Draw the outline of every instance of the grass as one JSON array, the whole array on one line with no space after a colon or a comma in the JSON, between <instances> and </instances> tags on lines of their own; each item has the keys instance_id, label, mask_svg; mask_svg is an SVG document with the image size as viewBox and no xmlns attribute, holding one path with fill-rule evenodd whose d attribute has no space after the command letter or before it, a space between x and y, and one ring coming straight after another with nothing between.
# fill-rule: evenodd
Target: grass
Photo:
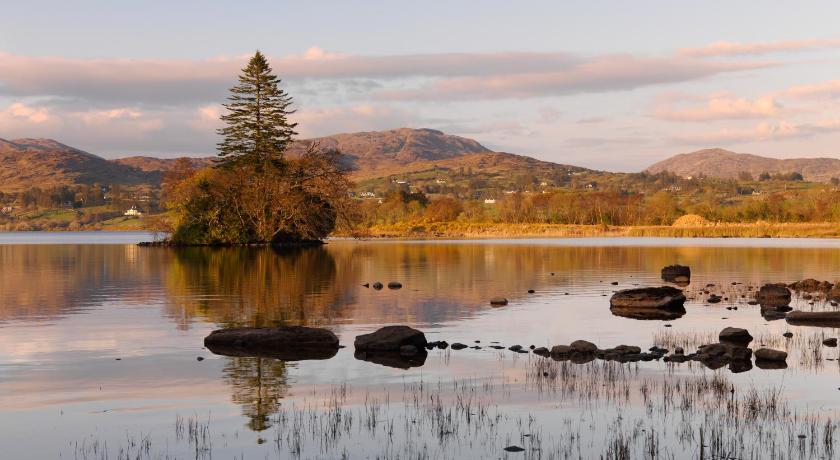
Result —
<instances>
[{"instance_id":1,"label":"grass","mask_svg":"<svg viewBox=\"0 0 840 460\"><path fill-rule=\"evenodd\" d=\"M278 407L266 436L264 455L279 458L332 458L429 459L482 458L565 459L593 458L610 459L650 458L655 459L695 458L704 459L790 459L833 458L836 448L834 412L794 410L785 399L781 387L737 386L722 372L703 371L687 375L668 372L650 374L637 365L602 361L580 364L529 356L523 377L504 375L431 382L422 379L378 388L374 385L356 390L345 384L309 392ZM214 451L213 439L231 440L237 437L211 431L212 418L205 418L176 416L174 437L152 441L148 435L130 436L116 448L92 436L75 445L75 458L109 458L109 451L117 458L203 458L222 457ZM521 404L522 394L538 395L539 404ZM516 457L503 450L510 445L523 449ZM262 452L248 457L263 458Z\"/></svg>"},{"instance_id":2,"label":"grass","mask_svg":"<svg viewBox=\"0 0 840 460\"><path fill-rule=\"evenodd\" d=\"M391 225L379 225L359 231L357 235L341 234L334 236L358 236L376 238L458 238L472 239L495 238L558 237L682 237L686 238L709 237L801 238L806 237L831 238L840 238L840 223L763 223L723 224L695 227L651 226L619 226L597 225L481 223L457 222L402 222Z\"/></svg>"}]
</instances>

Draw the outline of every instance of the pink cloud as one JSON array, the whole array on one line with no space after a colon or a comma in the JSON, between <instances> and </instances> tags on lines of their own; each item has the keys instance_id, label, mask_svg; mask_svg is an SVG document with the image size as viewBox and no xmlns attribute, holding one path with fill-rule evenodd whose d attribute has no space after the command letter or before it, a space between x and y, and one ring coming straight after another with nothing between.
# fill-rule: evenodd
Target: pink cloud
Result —
<instances>
[{"instance_id":1,"label":"pink cloud","mask_svg":"<svg viewBox=\"0 0 840 460\"><path fill-rule=\"evenodd\" d=\"M758 55L771 53L821 49L827 48L840 47L840 39L810 39L808 40L792 40L772 42L748 43L741 43L722 41L709 44L702 47L694 48L686 48L678 51L678 55L688 57L713 57L747 55Z\"/></svg>"},{"instance_id":2,"label":"pink cloud","mask_svg":"<svg viewBox=\"0 0 840 460\"><path fill-rule=\"evenodd\" d=\"M543 72L519 73L480 77L466 77L441 79L421 88L392 90L385 90L380 93L381 97L394 100L447 100L525 98L629 90L648 86L689 81L724 73L767 67L770 63L707 62L678 58L641 58L629 55L618 55L595 58L579 62L564 69Z\"/></svg>"},{"instance_id":3,"label":"pink cloud","mask_svg":"<svg viewBox=\"0 0 840 460\"><path fill-rule=\"evenodd\" d=\"M767 118L779 116L783 108L773 96L764 96L754 99L743 98L724 93L707 97L701 106L684 107L680 106L679 101L668 100L673 98L665 97L653 111L652 116L659 119L673 121L706 121L732 119Z\"/></svg>"},{"instance_id":4,"label":"pink cloud","mask_svg":"<svg viewBox=\"0 0 840 460\"><path fill-rule=\"evenodd\" d=\"M786 93L792 97L803 98L836 98L840 97L840 80L834 80L816 84L795 86L789 89Z\"/></svg>"},{"instance_id":5,"label":"pink cloud","mask_svg":"<svg viewBox=\"0 0 840 460\"><path fill-rule=\"evenodd\" d=\"M700 133L678 136L673 139L676 143L685 143L701 145L710 145L733 144L763 141L777 141L792 138L799 138L808 137L820 134L840 132L840 119L828 119L809 123L796 124L785 121L774 123L762 122L750 129L725 129L708 133Z\"/></svg>"},{"instance_id":6,"label":"pink cloud","mask_svg":"<svg viewBox=\"0 0 840 460\"><path fill-rule=\"evenodd\" d=\"M409 112L391 107L364 104L354 106L303 108L291 116L292 121L299 123L297 130L302 138L325 136L342 132L367 131L417 126L418 120L416 116Z\"/></svg>"}]
</instances>

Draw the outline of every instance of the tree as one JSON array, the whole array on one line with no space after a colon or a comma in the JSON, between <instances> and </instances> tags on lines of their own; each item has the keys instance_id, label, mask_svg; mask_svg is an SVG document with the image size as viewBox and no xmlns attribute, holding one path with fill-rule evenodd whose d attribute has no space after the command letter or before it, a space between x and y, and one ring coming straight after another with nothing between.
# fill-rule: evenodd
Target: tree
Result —
<instances>
[{"instance_id":1,"label":"tree","mask_svg":"<svg viewBox=\"0 0 840 460\"><path fill-rule=\"evenodd\" d=\"M277 87L279 82L262 54L258 51L242 71L238 85L232 88L229 103L224 105L228 112L221 118L228 126L218 131L225 138L220 144L216 168L193 172L188 164L182 163L168 176L165 186L168 206L174 217L172 241L179 244L223 245L228 244L280 244L310 242L322 239L333 231L338 221L349 218L350 210L348 191L350 184L338 152L321 149L316 142L298 149L294 158L285 158L285 152L293 140L295 124L289 122L291 97Z\"/></svg>"},{"instance_id":2,"label":"tree","mask_svg":"<svg viewBox=\"0 0 840 460\"><path fill-rule=\"evenodd\" d=\"M287 117L295 111L289 109L293 99L279 87L280 79L272 74L272 70L263 54L257 51L239 77L239 84L230 89L229 103L222 105L229 111L220 118L228 125L217 131L225 138L219 145L219 165L230 166L236 164L249 164L261 169L270 163L278 166L282 163L284 152L296 134L294 129L298 124L289 122Z\"/></svg>"}]
</instances>

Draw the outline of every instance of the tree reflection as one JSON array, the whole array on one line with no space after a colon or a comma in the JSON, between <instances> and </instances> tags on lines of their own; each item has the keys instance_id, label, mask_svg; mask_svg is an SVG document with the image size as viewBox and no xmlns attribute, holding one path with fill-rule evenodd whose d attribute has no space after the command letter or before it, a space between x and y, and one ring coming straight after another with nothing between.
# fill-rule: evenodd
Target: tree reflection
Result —
<instances>
[{"instance_id":1,"label":"tree reflection","mask_svg":"<svg viewBox=\"0 0 840 460\"><path fill-rule=\"evenodd\" d=\"M278 411L279 402L286 396L288 387L286 378L287 362L259 357L228 357L223 371L226 382L232 387L232 401L242 407L243 413L249 420L247 426L253 431L263 431L271 427L270 416Z\"/></svg>"}]
</instances>

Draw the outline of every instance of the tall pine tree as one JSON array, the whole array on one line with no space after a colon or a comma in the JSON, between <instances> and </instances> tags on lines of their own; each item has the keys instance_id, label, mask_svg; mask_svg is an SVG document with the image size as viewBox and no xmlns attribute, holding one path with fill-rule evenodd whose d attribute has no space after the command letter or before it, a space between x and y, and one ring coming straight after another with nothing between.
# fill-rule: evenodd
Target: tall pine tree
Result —
<instances>
[{"instance_id":1,"label":"tall pine tree","mask_svg":"<svg viewBox=\"0 0 840 460\"><path fill-rule=\"evenodd\" d=\"M227 125L218 131L224 140L218 144L218 164L222 166L249 165L261 170L270 165L279 166L283 161L284 151L297 133L294 130L298 123L290 123L287 117L295 111L289 109L293 99L279 87L280 79L272 74L272 70L263 54L257 51L239 77L239 84L230 89L231 94L228 98L228 103L224 105L228 112L220 117Z\"/></svg>"}]
</instances>

